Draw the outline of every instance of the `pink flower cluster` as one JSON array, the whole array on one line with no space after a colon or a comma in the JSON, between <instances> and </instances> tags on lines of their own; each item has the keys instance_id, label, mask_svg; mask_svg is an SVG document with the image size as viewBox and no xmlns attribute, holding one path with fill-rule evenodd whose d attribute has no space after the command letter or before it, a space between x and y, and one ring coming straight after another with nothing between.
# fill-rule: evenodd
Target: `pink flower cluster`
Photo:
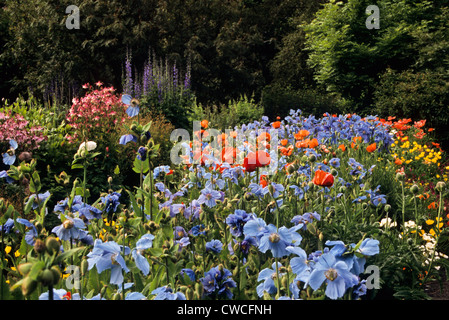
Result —
<instances>
[{"instance_id":1,"label":"pink flower cluster","mask_svg":"<svg viewBox=\"0 0 449 320\"><path fill-rule=\"evenodd\" d=\"M0 112L0 142L4 142L9 143L9 139L14 139L18 143L20 150L25 151L30 151L38 148L40 143L46 139L43 133L43 128L39 126L30 127L28 122L22 115L18 114L12 114L12 112L5 112L7 113Z\"/></svg>"},{"instance_id":2,"label":"pink flower cluster","mask_svg":"<svg viewBox=\"0 0 449 320\"><path fill-rule=\"evenodd\" d=\"M93 140L97 138L96 134L107 134L116 130L117 126L122 124L125 120L126 113L125 112L127 106L122 103L120 97L116 95L114 87L108 87L102 88L102 83L97 81L95 90L91 85L86 84L82 87L90 91L83 97L73 99L71 109L69 110L66 118L68 122L75 130L75 134L69 137L69 141L73 141L78 138L82 138L83 132L87 134L87 138Z\"/></svg>"}]
</instances>

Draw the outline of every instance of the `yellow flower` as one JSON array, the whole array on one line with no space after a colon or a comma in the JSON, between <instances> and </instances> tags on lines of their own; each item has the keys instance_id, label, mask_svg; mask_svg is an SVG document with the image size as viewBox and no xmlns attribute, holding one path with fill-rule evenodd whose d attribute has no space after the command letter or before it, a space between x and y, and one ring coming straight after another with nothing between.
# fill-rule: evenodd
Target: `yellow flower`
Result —
<instances>
[{"instance_id":1,"label":"yellow flower","mask_svg":"<svg viewBox=\"0 0 449 320\"><path fill-rule=\"evenodd\" d=\"M435 221L431 219L428 219L426 222L427 225L431 225L434 224Z\"/></svg>"},{"instance_id":2,"label":"yellow flower","mask_svg":"<svg viewBox=\"0 0 449 320\"><path fill-rule=\"evenodd\" d=\"M19 257L21 255L19 251L20 250L16 250L14 254L16 256L14 257Z\"/></svg>"},{"instance_id":3,"label":"yellow flower","mask_svg":"<svg viewBox=\"0 0 449 320\"><path fill-rule=\"evenodd\" d=\"M16 269L14 266L12 267L11 268L12 271L16 271Z\"/></svg>"},{"instance_id":4,"label":"yellow flower","mask_svg":"<svg viewBox=\"0 0 449 320\"><path fill-rule=\"evenodd\" d=\"M12 246L6 246L5 249L5 253L8 254L9 254L12 248L10 247Z\"/></svg>"}]
</instances>

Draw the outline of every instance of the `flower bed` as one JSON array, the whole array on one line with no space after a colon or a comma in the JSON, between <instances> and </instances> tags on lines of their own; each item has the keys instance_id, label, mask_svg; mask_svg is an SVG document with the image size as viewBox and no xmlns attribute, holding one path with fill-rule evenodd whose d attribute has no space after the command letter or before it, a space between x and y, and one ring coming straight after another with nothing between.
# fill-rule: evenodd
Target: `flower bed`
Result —
<instances>
[{"instance_id":1,"label":"flower bed","mask_svg":"<svg viewBox=\"0 0 449 320\"><path fill-rule=\"evenodd\" d=\"M182 162L176 165L153 163L159 148L148 132L152 124L133 123L119 143L135 148L133 170L140 178L138 187L108 190L107 185L99 199L90 203L86 186L91 174L89 166L98 154L95 141L85 141L74 156L72 168L84 170L84 179L75 179L71 193L52 208L46 206L51 196L41 184L34 160L19 163L11 158L14 150L5 152L10 169L0 172L0 176L19 183L24 178L29 180L30 196L22 211L4 202L0 204L2 232L2 299L237 299L370 299L388 292L398 298L425 298L423 285L438 278L447 261L445 246L447 242L447 210L444 202L448 169L443 161L445 155L436 142L429 138L423 122L407 125L409 121L350 115L303 116L300 110L292 111L288 117L271 122L266 118L217 134L208 121L202 121L192 137L179 142ZM133 119L139 114L138 102L125 95L123 110ZM57 214L58 225L50 229L44 227L47 214Z\"/></svg>"}]
</instances>

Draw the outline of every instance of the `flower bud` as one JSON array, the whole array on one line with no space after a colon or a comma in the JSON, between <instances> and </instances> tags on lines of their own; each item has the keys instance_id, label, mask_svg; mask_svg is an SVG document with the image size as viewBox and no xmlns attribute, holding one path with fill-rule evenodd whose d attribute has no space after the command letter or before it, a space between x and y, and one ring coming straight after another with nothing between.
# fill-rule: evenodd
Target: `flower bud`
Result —
<instances>
[{"instance_id":1,"label":"flower bud","mask_svg":"<svg viewBox=\"0 0 449 320\"><path fill-rule=\"evenodd\" d=\"M386 211L388 213L391 209L391 205L387 204L384 206L385 213Z\"/></svg>"},{"instance_id":2,"label":"flower bud","mask_svg":"<svg viewBox=\"0 0 449 320\"><path fill-rule=\"evenodd\" d=\"M23 281L22 284L21 289L22 287L22 294L25 296L27 296L33 293L37 287L38 282L30 277L26 277Z\"/></svg>"},{"instance_id":3,"label":"flower bud","mask_svg":"<svg viewBox=\"0 0 449 320\"><path fill-rule=\"evenodd\" d=\"M333 169L332 168L330 172L334 177L338 175L338 171L334 168Z\"/></svg>"},{"instance_id":4,"label":"flower bud","mask_svg":"<svg viewBox=\"0 0 449 320\"><path fill-rule=\"evenodd\" d=\"M188 287L185 293L186 299L189 300L193 300L194 296L194 292L192 288L190 287Z\"/></svg>"},{"instance_id":5,"label":"flower bud","mask_svg":"<svg viewBox=\"0 0 449 320\"><path fill-rule=\"evenodd\" d=\"M84 276L87 274L88 268L88 262L86 258L84 257L81 263L81 267L80 270L81 268L80 272L81 270L81 275Z\"/></svg>"},{"instance_id":6,"label":"flower bud","mask_svg":"<svg viewBox=\"0 0 449 320\"><path fill-rule=\"evenodd\" d=\"M435 189L439 192L443 192L446 187L446 183L442 181L439 181L436 185Z\"/></svg>"},{"instance_id":7,"label":"flower bud","mask_svg":"<svg viewBox=\"0 0 449 320\"><path fill-rule=\"evenodd\" d=\"M33 265L31 262L27 262L29 263L25 263L19 264L17 268L20 274L24 276L26 276L30 271Z\"/></svg>"},{"instance_id":8,"label":"flower bud","mask_svg":"<svg viewBox=\"0 0 449 320\"><path fill-rule=\"evenodd\" d=\"M36 239L35 243L34 244L34 248L35 252L39 254L44 252L46 248L46 246L44 242L40 239Z\"/></svg>"},{"instance_id":9,"label":"flower bud","mask_svg":"<svg viewBox=\"0 0 449 320\"><path fill-rule=\"evenodd\" d=\"M404 181L406 176L404 172L400 172L396 174L396 179L400 181Z\"/></svg>"},{"instance_id":10,"label":"flower bud","mask_svg":"<svg viewBox=\"0 0 449 320\"><path fill-rule=\"evenodd\" d=\"M316 156L313 154L311 154L308 158L309 161L313 163L314 162L317 160Z\"/></svg>"},{"instance_id":11,"label":"flower bud","mask_svg":"<svg viewBox=\"0 0 449 320\"><path fill-rule=\"evenodd\" d=\"M52 269L50 269L53 274L53 278L54 282L53 281L53 286L57 285L59 281L60 280L62 275L60 271L58 266L55 265L50 268Z\"/></svg>"},{"instance_id":12,"label":"flower bud","mask_svg":"<svg viewBox=\"0 0 449 320\"><path fill-rule=\"evenodd\" d=\"M43 286L49 286L53 285L54 281L54 279L53 272L49 269L44 269L42 272L40 279Z\"/></svg>"},{"instance_id":13,"label":"flower bud","mask_svg":"<svg viewBox=\"0 0 449 320\"><path fill-rule=\"evenodd\" d=\"M45 245L49 254L58 253L60 249L61 244L60 243L55 237L51 236L48 236L46 240Z\"/></svg>"},{"instance_id":14,"label":"flower bud","mask_svg":"<svg viewBox=\"0 0 449 320\"><path fill-rule=\"evenodd\" d=\"M419 187L415 184L410 188L411 193L415 194L416 195L419 191Z\"/></svg>"}]
</instances>

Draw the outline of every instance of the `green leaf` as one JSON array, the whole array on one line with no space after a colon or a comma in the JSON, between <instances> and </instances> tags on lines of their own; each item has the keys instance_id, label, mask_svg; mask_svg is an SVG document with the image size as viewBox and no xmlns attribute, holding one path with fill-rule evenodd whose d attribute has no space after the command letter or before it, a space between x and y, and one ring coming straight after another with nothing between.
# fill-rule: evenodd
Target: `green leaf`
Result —
<instances>
[{"instance_id":1,"label":"green leaf","mask_svg":"<svg viewBox=\"0 0 449 320\"><path fill-rule=\"evenodd\" d=\"M149 162L148 158L144 161L143 161L140 160L136 157L133 164L133 171L140 174L141 172L145 174L146 173L148 172L149 168Z\"/></svg>"},{"instance_id":2,"label":"green leaf","mask_svg":"<svg viewBox=\"0 0 449 320\"><path fill-rule=\"evenodd\" d=\"M130 199L133 209L137 216L141 217L141 211L139 205L138 205L134 195L135 194L128 190L126 190L129 195Z\"/></svg>"},{"instance_id":3,"label":"green leaf","mask_svg":"<svg viewBox=\"0 0 449 320\"><path fill-rule=\"evenodd\" d=\"M58 255L55 260L56 263L62 262L66 259L72 256L73 256L80 251L86 249L83 247L79 247L77 248L71 249L64 252Z\"/></svg>"},{"instance_id":4,"label":"green leaf","mask_svg":"<svg viewBox=\"0 0 449 320\"><path fill-rule=\"evenodd\" d=\"M81 163L75 163L77 164L72 164L71 169L83 169L84 167L85 166Z\"/></svg>"},{"instance_id":5,"label":"green leaf","mask_svg":"<svg viewBox=\"0 0 449 320\"><path fill-rule=\"evenodd\" d=\"M34 171L30 180L29 185L29 189L31 193L39 193L39 192L41 189L41 184L40 177L37 171Z\"/></svg>"},{"instance_id":6,"label":"green leaf","mask_svg":"<svg viewBox=\"0 0 449 320\"><path fill-rule=\"evenodd\" d=\"M37 278L41 270L42 271L45 267L45 262L43 261L36 261L33 265L28 276L29 277L32 279L37 280Z\"/></svg>"}]
</instances>

